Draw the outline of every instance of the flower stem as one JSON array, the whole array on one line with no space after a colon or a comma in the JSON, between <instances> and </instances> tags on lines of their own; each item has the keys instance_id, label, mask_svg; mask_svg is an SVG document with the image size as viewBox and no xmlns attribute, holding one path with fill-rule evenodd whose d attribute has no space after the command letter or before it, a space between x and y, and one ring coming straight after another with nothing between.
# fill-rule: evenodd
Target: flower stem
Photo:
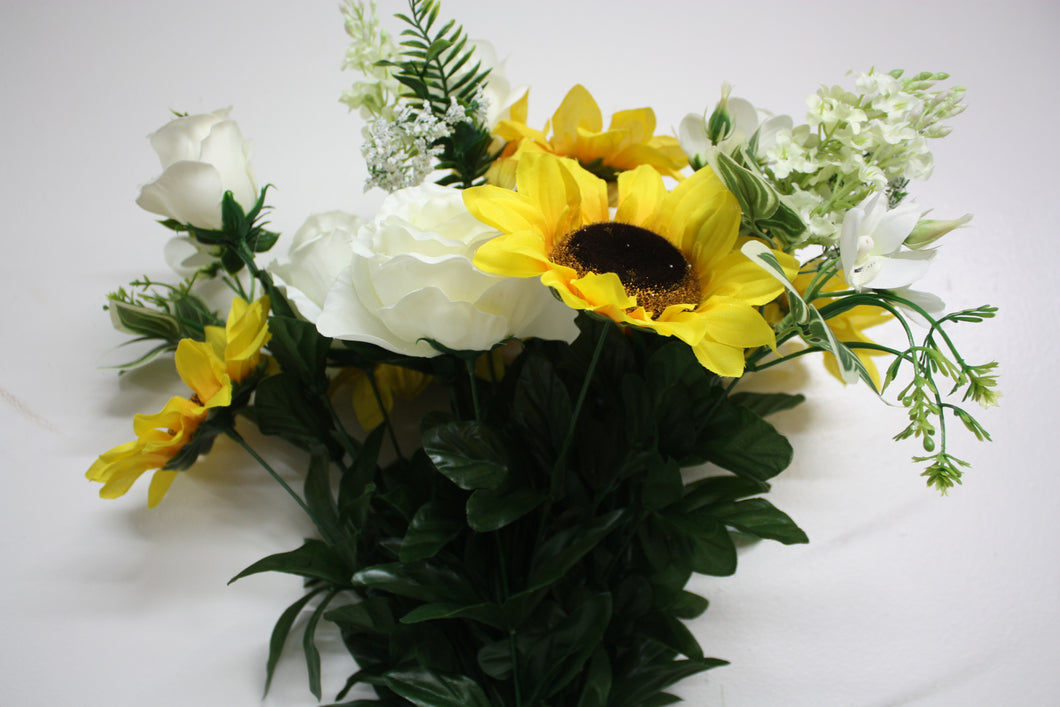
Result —
<instances>
[{"instance_id":1,"label":"flower stem","mask_svg":"<svg viewBox=\"0 0 1060 707\"><path fill-rule=\"evenodd\" d=\"M550 490L550 500L558 499L561 495L565 486L563 482L565 478L566 456L573 439L582 408L597 365L610 329L610 325L604 324L601 328L601 332L588 367L572 413L570 424L562 446L558 454L552 475L552 486Z\"/></svg>"},{"instance_id":2,"label":"flower stem","mask_svg":"<svg viewBox=\"0 0 1060 707\"><path fill-rule=\"evenodd\" d=\"M245 440L233 427L229 426L224 432L239 445L264 468L267 473L289 494L302 509L329 543L334 545L335 541L319 521L305 502L290 486Z\"/></svg>"}]
</instances>

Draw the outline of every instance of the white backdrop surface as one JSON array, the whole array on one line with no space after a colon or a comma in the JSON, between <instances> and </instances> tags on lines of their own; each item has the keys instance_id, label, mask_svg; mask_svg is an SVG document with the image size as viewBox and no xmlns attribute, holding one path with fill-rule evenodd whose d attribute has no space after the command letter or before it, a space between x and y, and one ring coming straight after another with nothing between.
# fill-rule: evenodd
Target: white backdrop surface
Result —
<instances>
[{"instance_id":1,"label":"white backdrop surface","mask_svg":"<svg viewBox=\"0 0 1060 707\"><path fill-rule=\"evenodd\" d=\"M777 480L771 498L810 534L809 546L754 545L743 549L736 577L696 579L693 588L711 599L711 609L692 626L706 651L733 664L690 679L677 690L690 704L724 707L949 707L1059 704L1060 480L1053 406L1058 398L1055 191L1059 5L1054 2L737 2L594 0L444 1L442 9L507 57L507 76L531 88L531 122L542 125L574 82L588 86L605 112L648 105L655 109L662 133L715 102L722 80L759 106L803 118L805 96L867 68L947 71L967 90L968 112L953 120L954 133L935 145L936 175L911 191L940 218L974 212L973 226L950 236L924 285L956 308L994 302L1002 308L998 320L957 331L972 359L1000 359L1004 397L983 419L995 437L988 446L959 435L957 454L974 463L965 483L944 499L925 487L909 458L918 447L890 441L904 417L862 389L844 388L810 360L754 381L762 389L801 389L809 402L775 420L796 446L795 464ZM355 76L339 72L346 40L333 0L189 0L176 4L145 0L2 2L0 6L0 126L6 141L0 167L0 292L4 304L0 375L0 446L4 491L0 498L0 705L311 706L297 644L282 663L272 693L260 702L268 635L276 616L301 593L297 579L259 575L226 587L228 578L263 555L295 547L310 529L275 485L224 443L175 484L159 508L146 510L146 482L118 501L102 501L82 473L100 452L131 438L130 416L159 409L171 390L151 370L121 378L102 367L123 360L102 305L105 293L139 275L170 278L161 253L167 233L132 201L159 169L145 136L167 120L169 109L200 113L228 105L254 145L258 179L274 184L272 224L290 235L310 213L338 208L370 216L381 195L362 193L359 124L336 99ZM353 665L325 634L325 684L332 697Z\"/></svg>"}]
</instances>

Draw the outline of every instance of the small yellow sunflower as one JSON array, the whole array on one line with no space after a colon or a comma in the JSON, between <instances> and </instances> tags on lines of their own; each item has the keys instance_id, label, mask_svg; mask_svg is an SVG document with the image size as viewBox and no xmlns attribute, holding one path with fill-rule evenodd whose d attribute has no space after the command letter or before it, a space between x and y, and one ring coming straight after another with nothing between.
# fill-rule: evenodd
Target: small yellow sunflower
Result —
<instances>
[{"instance_id":1,"label":"small yellow sunflower","mask_svg":"<svg viewBox=\"0 0 1060 707\"><path fill-rule=\"evenodd\" d=\"M234 301L225 327L206 327L206 341L180 340L175 355L175 364L179 375L192 391L191 398L173 397L158 414L136 414L133 424L136 440L118 446L100 455L85 474L89 480L104 483L99 495L104 498L116 498L124 495L138 478L151 469L155 469L148 492L148 507L159 504L179 471L169 467L183 450L196 438L196 433L212 409L228 407L232 404L234 383L240 383L255 370L260 362L260 349L268 339L266 320L270 301L263 297L251 305L239 298Z\"/></svg>"},{"instance_id":2,"label":"small yellow sunflower","mask_svg":"<svg viewBox=\"0 0 1060 707\"><path fill-rule=\"evenodd\" d=\"M582 85L576 85L568 93L551 119L552 137L548 136L548 123L542 131L527 126L528 94L511 107L511 119L499 122L492 133L507 142L499 159L495 161L488 176L489 183L510 188L515 184L515 166L525 153L545 152L575 159L587 170L612 183L618 173L643 165L650 166L662 175L681 179L679 171L687 165L687 158L675 137L655 135L656 121L652 109L644 108L621 111L614 114L608 129L604 132L602 113L590 93Z\"/></svg>"},{"instance_id":3,"label":"small yellow sunflower","mask_svg":"<svg viewBox=\"0 0 1060 707\"><path fill-rule=\"evenodd\" d=\"M756 308L773 300L783 291L779 282L737 250L741 208L713 171L703 168L668 192L658 171L646 165L621 173L617 183L617 209L609 210L607 184L572 160L543 153L528 153L519 160L516 191L488 185L464 190L465 205L474 216L504 234L484 243L476 253L474 264L486 272L519 277L539 277L572 308L590 310L624 324L651 329L661 335L676 337L690 345L701 365L722 376L736 377L744 372L744 349L763 345L775 346L775 333ZM788 255L777 253L783 264L793 259Z\"/></svg>"}]
</instances>

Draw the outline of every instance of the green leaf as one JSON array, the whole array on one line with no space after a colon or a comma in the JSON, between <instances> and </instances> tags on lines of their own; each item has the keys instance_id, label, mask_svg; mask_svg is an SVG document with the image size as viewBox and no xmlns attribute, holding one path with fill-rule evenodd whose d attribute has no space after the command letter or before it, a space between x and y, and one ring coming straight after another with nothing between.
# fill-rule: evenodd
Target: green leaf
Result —
<instances>
[{"instance_id":1,"label":"green leaf","mask_svg":"<svg viewBox=\"0 0 1060 707\"><path fill-rule=\"evenodd\" d=\"M571 424L573 405L568 391L549 360L542 355L528 355L518 378L512 409L513 417L524 433L524 437L534 450L540 460L554 460L564 442Z\"/></svg>"},{"instance_id":2,"label":"green leaf","mask_svg":"<svg viewBox=\"0 0 1060 707\"><path fill-rule=\"evenodd\" d=\"M643 476L643 485L641 495L641 502L645 510L655 510L664 508L680 500L684 491L684 484L680 467L675 460L665 460L657 455L651 455L655 457L654 463L649 464Z\"/></svg>"},{"instance_id":3,"label":"green leaf","mask_svg":"<svg viewBox=\"0 0 1060 707\"><path fill-rule=\"evenodd\" d=\"M337 586L349 586L349 571L331 546L320 540L309 539L299 548L289 552L274 554L255 562L231 579L228 584L250 575L265 572L279 572L323 580Z\"/></svg>"},{"instance_id":4,"label":"green leaf","mask_svg":"<svg viewBox=\"0 0 1060 707\"><path fill-rule=\"evenodd\" d=\"M655 705L672 703L672 701L660 703L656 701L662 690L686 678L709 669L727 664L727 661L711 658L678 660L652 665L616 680L612 690L613 700L607 707L644 707L651 704Z\"/></svg>"},{"instance_id":5,"label":"green leaf","mask_svg":"<svg viewBox=\"0 0 1060 707\"><path fill-rule=\"evenodd\" d=\"M119 300L109 300L107 306L115 323L129 332L152 339L157 339L169 342L178 341L181 335L181 331L178 321L170 314Z\"/></svg>"},{"instance_id":6,"label":"green leaf","mask_svg":"<svg viewBox=\"0 0 1060 707\"><path fill-rule=\"evenodd\" d=\"M320 654L315 643L315 633L320 620L328 604L340 590L332 589L310 617L303 635L303 649L306 660L310 691L319 701L321 697L321 663Z\"/></svg>"},{"instance_id":7,"label":"green leaf","mask_svg":"<svg viewBox=\"0 0 1060 707\"><path fill-rule=\"evenodd\" d=\"M408 625L443 619L468 619L480 622L494 628L503 629L505 625L502 609L496 605L484 602L468 605L452 602L436 602L438 603L423 604L401 617L400 622Z\"/></svg>"},{"instance_id":8,"label":"green leaf","mask_svg":"<svg viewBox=\"0 0 1060 707\"><path fill-rule=\"evenodd\" d=\"M392 631L395 625L395 621L390 609L390 600L380 596L363 597L360 601L329 610L324 616L325 619L334 623L344 630L355 630L359 632L366 632L388 634Z\"/></svg>"},{"instance_id":9,"label":"green leaf","mask_svg":"<svg viewBox=\"0 0 1060 707\"><path fill-rule=\"evenodd\" d=\"M282 373L264 378L259 382L255 392L254 409L258 426L263 434L279 436L294 444L307 449L328 443L330 439L330 418L328 412L314 400L306 396L304 387L296 377Z\"/></svg>"},{"instance_id":10,"label":"green leaf","mask_svg":"<svg viewBox=\"0 0 1060 707\"><path fill-rule=\"evenodd\" d=\"M849 348L838 341L821 314L816 308L804 301L801 295L787 277L775 254L761 242L749 240L740 248L743 253L782 284L785 288L791 315L799 326L802 338L810 345L833 354L836 358L842 379L847 383L853 383L860 379L864 381L875 391L875 385L866 367Z\"/></svg>"},{"instance_id":11,"label":"green leaf","mask_svg":"<svg viewBox=\"0 0 1060 707\"><path fill-rule=\"evenodd\" d=\"M313 597L326 590L322 587L307 594L290 605L281 615L274 626L270 639L269 655L267 661L267 671L263 697L268 694L275 669L281 656L286 639L299 613Z\"/></svg>"},{"instance_id":12,"label":"green leaf","mask_svg":"<svg viewBox=\"0 0 1060 707\"><path fill-rule=\"evenodd\" d=\"M585 682L576 707L607 707L612 683L612 673L607 651L601 646L596 649L585 670Z\"/></svg>"},{"instance_id":13,"label":"green leaf","mask_svg":"<svg viewBox=\"0 0 1060 707\"><path fill-rule=\"evenodd\" d=\"M524 516L538 506L547 498L547 494L527 486L516 486L514 490L508 491L488 489L478 489L471 494L466 505L466 516L468 525L477 532L491 532L507 526Z\"/></svg>"},{"instance_id":14,"label":"green leaf","mask_svg":"<svg viewBox=\"0 0 1060 707\"><path fill-rule=\"evenodd\" d=\"M368 435L349 467L343 473L339 483L338 506L340 515L344 520L351 516L360 517L363 513L363 500L365 490L375 477L378 469L378 457L384 435L385 425L380 425Z\"/></svg>"},{"instance_id":15,"label":"green leaf","mask_svg":"<svg viewBox=\"0 0 1060 707\"><path fill-rule=\"evenodd\" d=\"M808 543L808 537L792 520L788 515L779 510L765 499L755 498L712 507L709 510L724 524L757 537L774 540L785 544Z\"/></svg>"},{"instance_id":16,"label":"green leaf","mask_svg":"<svg viewBox=\"0 0 1060 707\"><path fill-rule=\"evenodd\" d=\"M412 519L403 540L400 552L400 561L411 562L432 557L459 534L464 527L461 507L452 505L436 500L422 505Z\"/></svg>"},{"instance_id":17,"label":"green leaf","mask_svg":"<svg viewBox=\"0 0 1060 707\"><path fill-rule=\"evenodd\" d=\"M503 445L489 428L475 421L463 421L438 425L425 432L423 438L423 447L436 468L459 487L468 490L484 488L496 488L507 479L508 472Z\"/></svg>"},{"instance_id":18,"label":"green leaf","mask_svg":"<svg viewBox=\"0 0 1060 707\"><path fill-rule=\"evenodd\" d=\"M725 526L707 509L701 509L679 516L667 517L666 521L673 527L682 531L691 540L693 549L691 560L691 568L697 573L715 576L730 576L736 571L737 557L736 548Z\"/></svg>"},{"instance_id":19,"label":"green leaf","mask_svg":"<svg viewBox=\"0 0 1060 707\"><path fill-rule=\"evenodd\" d=\"M453 42L446 39L436 39L427 49L424 58L425 62L432 62L439 54L453 45Z\"/></svg>"},{"instance_id":20,"label":"green leaf","mask_svg":"<svg viewBox=\"0 0 1060 707\"><path fill-rule=\"evenodd\" d=\"M612 616L612 602L610 593L602 593L591 596L566 618L564 622L543 632L535 646L527 651L525 670L520 670L529 678L528 683L534 687L528 703L533 704L539 699L546 699L556 694L578 676L587 660L599 647Z\"/></svg>"},{"instance_id":21,"label":"green leaf","mask_svg":"<svg viewBox=\"0 0 1060 707\"><path fill-rule=\"evenodd\" d=\"M745 392L729 395L729 401L751 410L759 416L764 418L771 414L793 408L805 401L805 396L798 394Z\"/></svg>"},{"instance_id":22,"label":"green leaf","mask_svg":"<svg viewBox=\"0 0 1060 707\"><path fill-rule=\"evenodd\" d=\"M512 665L511 644L509 640L505 639L481 646L476 655L477 665L488 675L497 680L507 680L512 671Z\"/></svg>"},{"instance_id":23,"label":"green leaf","mask_svg":"<svg viewBox=\"0 0 1060 707\"><path fill-rule=\"evenodd\" d=\"M289 317L273 316L269 318L268 325L271 336L268 347L285 373L292 376L305 385L322 391L326 385L325 369L328 350L331 345L331 339L321 336L312 323Z\"/></svg>"},{"instance_id":24,"label":"green leaf","mask_svg":"<svg viewBox=\"0 0 1060 707\"><path fill-rule=\"evenodd\" d=\"M719 408L708 431L709 436L698 444L696 450L703 458L737 474L761 481L769 479L783 471L791 462L793 451L787 439L772 426L749 409L726 402Z\"/></svg>"},{"instance_id":25,"label":"green leaf","mask_svg":"<svg viewBox=\"0 0 1060 707\"><path fill-rule=\"evenodd\" d=\"M770 488L768 483L751 478L727 475L722 475L701 479L686 486L685 494L682 500L682 508L687 511L724 501L730 501L767 492Z\"/></svg>"},{"instance_id":26,"label":"green leaf","mask_svg":"<svg viewBox=\"0 0 1060 707\"><path fill-rule=\"evenodd\" d=\"M441 674L425 669L416 670L390 671L383 676L386 686L418 707L491 707L491 703L480 686L467 676Z\"/></svg>"},{"instance_id":27,"label":"green leaf","mask_svg":"<svg viewBox=\"0 0 1060 707\"><path fill-rule=\"evenodd\" d=\"M330 478L330 459L326 453L314 453L311 457L304 484L304 497L312 518L326 536L330 536L333 541L338 541L342 534L342 530L332 492Z\"/></svg>"},{"instance_id":28,"label":"green leaf","mask_svg":"<svg viewBox=\"0 0 1060 707\"><path fill-rule=\"evenodd\" d=\"M412 563L392 563L376 565L358 571L352 578L353 585L374 588L397 595L411 598L426 602L450 602L466 605L473 605L482 601L468 580L453 567L445 565L435 565L422 561Z\"/></svg>"},{"instance_id":29,"label":"green leaf","mask_svg":"<svg viewBox=\"0 0 1060 707\"><path fill-rule=\"evenodd\" d=\"M556 532L537 548L532 563L527 591L535 590L549 585L559 580L572 567L618 526L625 515L625 510L616 510L581 525L568 528Z\"/></svg>"},{"instance_id":30,"label":"green leaf","mask_svg":"<svg viewBox=\"0 0 1060 707\"><path fill-rule=\"evenodd\" d=\"M660 612L656 612L640 619L637 623L638 632L681 654L693 659L700 659L704 656L702 650L692 633L679 618Z\"/></svg>"},{"instance_id":31,"label":"green leaf","mask_svg":"<svg viewBox=\"0 0 1060 707\"><path fill-rule=\"evenodd\" d=\"M737 199L745 216L754 221L772 216L780 203L779 198L770 184L759 174L739 164L723 152L717 151L715 155L718 175Z\"/></svg>"},{"instance_id":32,"label":"green leaf","mask_svg":"<svg viewBox=\"0 0 1060 707\"><path fill-rule=\"evenodd\" d=\"M669 610L672 615L680 619L691 620L699 617L707 610L709 603L707 599L688 591L682 591L677 600L670 606Z\"/></svg>"}]
</instances>

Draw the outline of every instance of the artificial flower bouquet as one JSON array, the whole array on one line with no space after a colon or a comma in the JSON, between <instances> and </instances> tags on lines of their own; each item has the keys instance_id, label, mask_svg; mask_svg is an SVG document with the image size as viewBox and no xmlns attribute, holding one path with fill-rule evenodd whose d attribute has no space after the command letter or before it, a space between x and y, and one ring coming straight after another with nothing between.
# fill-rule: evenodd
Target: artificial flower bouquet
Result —
<instances>
[{"instance_id":1,"label":"artificial flower bouquet","mask_svg":"<svg viewBox=\"0 0 1060 707\"><path fill-rule=\"evenodd\" d=\"M929 140L948 134L947 120L963 110L961 88L941 88L946 75L868 72L848 88L823 88L810 98L806 123L764 113L723 87L717 105L683 119L675 136L659 134L649 107L617 112L607 128L590 92L576 85L542 129L528 123L528 93L510 88L486 45L474 45L434 0L411 0L395 39L370 5L348 0L343 11L352 42L346 65L364 75L342 99L363 115L368 187L390 192L373 218L338 211L311 216L276 257L266 256L282 239L265 222L268 194L249 169L247 144L227 111L177 117L150 137L165 170L137 199L175 234L166 251L186 279L174 285L141 279L109 296L113 324L150 346L130 367L169 354L190 392L133 421L136 439L102 454L86 473L107 499L123 495L149 470L148 506L158 505L174 481L222 438L243 448L313 522L318 535L248 566L234 578L274 571L303 577L305 589L280 615L272 631L265 689L291 632L299 633L312 693L321 698L321 656L313 639L321 621L335 623L358 668L336 700L346 705L643 707L673 703L670 685L725 662L705 654L687 625L707 608L707 600L684 589L693 573L727 576L737 569L736 536L803 544L804 531L766 499L771 480L791 463L792 446L765 418L803 401L798 391L740 392L742 377L805 355L820 354L834 375L900 401L910 420L896 438L918 438L928 485L944 491L960 481L964 465L947 447L947 427L958 422L984 440L989 436L962 403L992 404L997 398L995 364L966 362L948 334L954 325L993 317L989 305L945 314L937 298L908 289L930 265L940 238L970 219L930 220L906 191L932 170ZM303 450L304 480L293 487L244 435L249 426ZM233 294L224 317L214 310L202 288L223 281ZM877 343L865 331L877 325L897 332L900 345Z\"/></svg>"}]
</instances>

